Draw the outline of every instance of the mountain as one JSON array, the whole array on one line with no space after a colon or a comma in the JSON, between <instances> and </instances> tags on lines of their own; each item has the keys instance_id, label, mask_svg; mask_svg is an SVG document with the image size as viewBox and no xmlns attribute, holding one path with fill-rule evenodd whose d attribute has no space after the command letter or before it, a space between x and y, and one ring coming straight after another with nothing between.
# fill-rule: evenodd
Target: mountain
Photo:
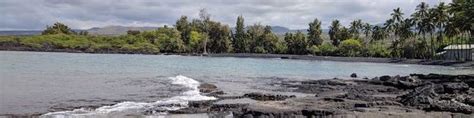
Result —
<instances>
[{"instance_id":1,"label":"mountain","mask_svg":"<svg viewBox=\"0 0 474 118\"><path fill-rule=\"evenodd\" d=\"M40 30L8 30L6 31L0 31L0 36L15 36L30 35L37 35L41 34L42 31Z\"/></svg>"},{"instance_id":2,"label":"mountain","mask_svg":"<svg viewBox=\"0 0 474 118\"><path fill-rule=\"evenodd\" d=\"M88 34L97 35L119 35L126 34L128 30L137 30L142 32L143 31L148 31L157 29L159 27L136 27L118 26L107 26L105 27L96 27L86 30L90 33Z\"/></svg>"},{"instance_id":3,"label":"mountain","mask_svg":"<svg viewBox=\"0 0 474 118\"><path fill-rule=\"evenodd\" d=\"M281 26L271 26L272 30L273 33L278 34L284 34L291 31L289 28Z\"/></svg>"}]
</instances>

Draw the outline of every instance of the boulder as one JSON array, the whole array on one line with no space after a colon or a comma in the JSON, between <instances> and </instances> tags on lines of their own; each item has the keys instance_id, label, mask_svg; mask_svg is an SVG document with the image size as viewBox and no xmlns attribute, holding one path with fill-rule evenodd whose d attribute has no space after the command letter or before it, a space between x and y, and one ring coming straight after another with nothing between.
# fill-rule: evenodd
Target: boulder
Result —
<instances>
[{"instance_id":1,"label":"boulder","mask_svg":"<svg viewBox=\"0 0 474 118\"><path fill-rule=\"evenodd\" d=\"M213 92L218 91L217 86L216 86L212 84L206 83L204 83L199 86L198 87L199 91L203 93L209 93Z\"/></svg>"},{"instance_id":2,"label":"boulder","mask_svg":"<svg viewBox=\"0 0 474 118\"><path fill-rule=\"evenodd\" d=\"M400 103L401 103L408 106L425 107L430 106L434 102L433 98L437 96L437 95L434 90L434 84L431 84L420 87L419 87L412 91L407 94L400 96Z\"/></svg>"},{"instance_id":3,"label":"boulder","mask_svg":"<svg viewBox=\"0 0 474 118\"><path fill-rule=\"evenodd\" d=\"M357 78L357 74L355 73L353 73L349 76L353 78Z\"/></svg>"},{"instance_id":4,"label":"boulder","mask_svg":"<svg viewBox=\"0 0 474 118\"><path fill-rule=\"evenodd\" d=\"M378 78L380 81L388 81L392 78L390 76L386 75L382 76Z\"/></svg>"},{"instance_id":5,"label":"boulder","mask_svg":"<svg viewBox=\"0 0 474 118\"><path fill-rule=\"evenodd\" d=\"M444 89L444 92L447 93L456 94L454 93L464 92L468 90L469 90L470 87L465 83L461 82L457 82L459 83L444 83L442 84Z\"/></svg>"}]
</instances>

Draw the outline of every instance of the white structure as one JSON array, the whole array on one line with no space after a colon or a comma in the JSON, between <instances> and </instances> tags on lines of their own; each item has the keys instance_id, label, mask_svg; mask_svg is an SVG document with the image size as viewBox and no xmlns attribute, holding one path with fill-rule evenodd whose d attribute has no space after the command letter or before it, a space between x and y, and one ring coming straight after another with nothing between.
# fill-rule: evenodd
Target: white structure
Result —
<instances>
[{"instance_id":1,"label":"white structure","mask_svg":"<svg viewBox=\"0 0 474 118\"><path fill-rule=\"evenodd\" d=\"M473 60L474 52L474 44L464 44L462 45L450 45L444 48L445 52L444 50L443 55L442 53L444 59L451 60L460 60L471 61Z\"/></svg>"}]
</instances>

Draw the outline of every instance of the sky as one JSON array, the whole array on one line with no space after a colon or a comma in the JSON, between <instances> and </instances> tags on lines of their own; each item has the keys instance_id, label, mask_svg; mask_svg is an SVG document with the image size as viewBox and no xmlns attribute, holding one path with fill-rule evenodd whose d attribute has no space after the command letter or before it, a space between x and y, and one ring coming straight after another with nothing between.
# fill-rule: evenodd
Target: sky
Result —
<instances>
[{"instance_id":1,"label":"sky","mask_svg":"<svg viewBox=\"0 0 474 118\"><path fill-rule=\"evenodd\" d=\"M75 29L86 29L94 27L101 27L114 25L129 26L154 26L173 25L179 17L183 15L193 18L198 18L199 9L206 9L209 14L211 14L211 19L217 21L230 25L231 27L235 26L236 18L240 15L244 16L245 24L248 25L259 23L263 25L282 26L292 29L304 29L308 27L308 23L317 18L322 21L322 26L325 30L333 19L339 19L343 25L348 25L352 20L361 19L365 22L376 24L382 23L389 18L393 9L400 7L403 13L407 16L413 12L418 4L423 1L427 3L432 7L440 2L445 2L449 3L452 0L0 0L0 30L40 30L56 22L61 22Z\"/></svg>"}]
</instances>

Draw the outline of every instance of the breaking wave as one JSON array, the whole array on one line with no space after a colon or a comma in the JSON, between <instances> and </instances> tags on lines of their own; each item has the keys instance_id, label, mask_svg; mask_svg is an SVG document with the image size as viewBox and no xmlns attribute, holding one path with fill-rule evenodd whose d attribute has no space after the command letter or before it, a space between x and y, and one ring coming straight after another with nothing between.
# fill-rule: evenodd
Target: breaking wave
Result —
<instances>
[{"instance_id":1,"label":"breaking wave","mask_svg":"<svg viewBox=\"0 0 474 118\"><path fill-rule=\"evenodd\" d=\"M188 101L194 101L213 100L218 99L214 97L204 96L200 94L198 87L200 84L199 82L191 78L179 75L175 77L169 77L171 84L184 86L190 89L190 90L183 93L179 96L176 96L162 100L150 103L140 102L123 102L110 106L103 106L96 109L91 110L85 109L77 109L70 111L51 112L43 115L40 117L54 117L52 118L61 117L59 118L68 117L111 117L116 116L137 115L141 115L148 114L155 115L164 114L168 111L178 110L184 108L188 107Z\"/></svg>"}]
</instances>

